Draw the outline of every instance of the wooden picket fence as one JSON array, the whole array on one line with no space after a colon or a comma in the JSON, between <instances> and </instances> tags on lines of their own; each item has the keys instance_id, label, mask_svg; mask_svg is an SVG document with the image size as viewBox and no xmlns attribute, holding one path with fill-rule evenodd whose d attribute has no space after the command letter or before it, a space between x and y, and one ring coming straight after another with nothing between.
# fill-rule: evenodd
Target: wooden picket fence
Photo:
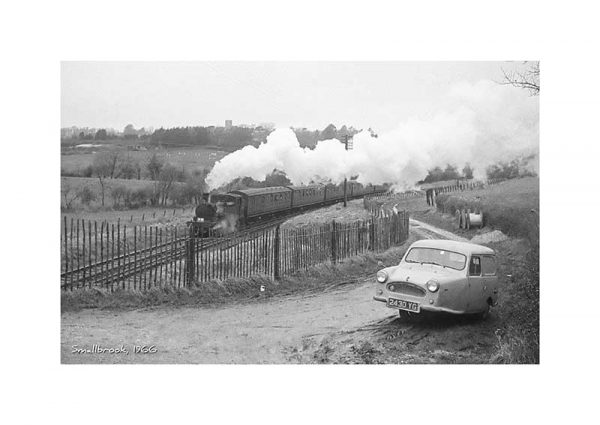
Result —
<instances>
[{"instance_id":1,"label":"wooden picket fence","mask_svg":"<svg viewBox=\"0 0 600 425\"><path fill-rule=\"evenodd\" d=\"M118 289L143 291L158 287L189 287L210 281L261 275L277 279L322 263L336 263L344 259L370 251L381 251L405 242L408 237L408 213L403 212L385 217L379 217L348 223L330 223L299 228L282 228L278 226L232 235L228 237L195 238L189 228L175 227L100 225L96 223L78 221L70 225L64 220L61 238L62 246L61 287L65 290L74 290L84 288L103 288L113 291Z\"/></svg>"}]
</instances>

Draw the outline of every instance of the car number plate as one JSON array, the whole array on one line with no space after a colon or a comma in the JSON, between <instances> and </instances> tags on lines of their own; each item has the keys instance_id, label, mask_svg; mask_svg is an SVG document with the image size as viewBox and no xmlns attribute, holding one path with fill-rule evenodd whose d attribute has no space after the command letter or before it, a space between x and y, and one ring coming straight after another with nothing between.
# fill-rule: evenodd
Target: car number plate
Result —
<instances>
[{"instance_id":1,"label":"car number plate","mask_svg":"<svg viewBox=\"0 0 600 425\"><path fill-rule=\"evenodd\" d=\"M419 303L402 300L393 298L389 298L387 302L387 306L391 308L395 308L408 311L415 312L420 312L420 308Z\"/></svg>"}]
</instances>

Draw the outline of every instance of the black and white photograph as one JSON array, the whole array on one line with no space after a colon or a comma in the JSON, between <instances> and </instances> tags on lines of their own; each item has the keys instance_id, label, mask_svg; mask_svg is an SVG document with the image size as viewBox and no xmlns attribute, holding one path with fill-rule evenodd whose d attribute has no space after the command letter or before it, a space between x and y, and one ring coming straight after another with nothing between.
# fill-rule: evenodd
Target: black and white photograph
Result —
<instances>
[{"instance_id":1,"label":"black and white photograph","mask_svg":"<svg viewBox=\"0 0 600 425\"><path fill-rule=\"evenodd\" d=\"M598 180L600 92L597 15L591 1L539 2L529 0L388 2L239 0L205 1L106 0L102 1L12 2L3 8L2 105L3 270L2 279L2 424L54 424L343 424L586 423L593 422L598 366L600 312L596 299Z\"/></svg>"},{"instance_id":2,"label":"black and white photograph","mask_svg":"<svg viewBox=\"0 0 600 425\"><path fill-rule=\"evenodd\" d=\"M62 62L61 67L61 362L66 363L356 364L539 363L539 121L540 61L484 62Z\"/></svg>"}]
</instances>

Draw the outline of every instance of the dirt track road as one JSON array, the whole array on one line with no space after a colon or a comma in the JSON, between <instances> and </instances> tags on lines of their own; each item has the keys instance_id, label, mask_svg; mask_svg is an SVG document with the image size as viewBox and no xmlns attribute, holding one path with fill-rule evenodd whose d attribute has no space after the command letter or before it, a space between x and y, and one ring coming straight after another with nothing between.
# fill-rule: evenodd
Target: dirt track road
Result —
<instances>
[{"instance_id":1,"label":"dirt track road","mask_svg":"<svg viewBox=\"0 0 600 425\"><path fill-rule=\"evenodd\" d=\"M276 298L266 301L212 308L164 308L124 311L85 310L78 312L62 313L61 358L63 363L345 363L407 362L412 363L449 362L485 362L494 344L494 319L481 323L470 320L449 318L423 323L401 323L396 311L372 300L374 281L370 279L354 284L349 284L324 293ZM410 229L420 237L447 237L452 235L428 225L412 221ZM154 346L153 353L135 353L134 346ZM115 353L97 351L123 348L123 352ZM76 349L95 351L79 353Z\"/></svg>"}]
</instances>

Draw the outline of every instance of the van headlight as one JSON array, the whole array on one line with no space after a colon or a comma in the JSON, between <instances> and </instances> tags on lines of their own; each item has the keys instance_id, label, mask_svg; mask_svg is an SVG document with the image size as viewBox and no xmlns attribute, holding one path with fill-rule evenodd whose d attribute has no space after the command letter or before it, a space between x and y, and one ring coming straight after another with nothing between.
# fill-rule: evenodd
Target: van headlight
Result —
<instances>
[{"instance_id":1,"label":"van headlight","mask_svg":"<svg viewBox=\"0 0 600 425\"><path fill-rule=\"evenodd\" d=\"M437 291L438 291L439 287L440 286L438 282L434 280L429 280L426 285L428 290L433 293Z\"/></svg>"},{"instance_id":2,"label":"van headlight","mask_svg":"<svg viewBox=\"0 0 600 425\"><path fill-rule=\"evenodd\" d=\"M380 283L385 283L388 277L388 274L384 271L379 271L377 274L377 281Z\"/></svg>"}]
</instances>

